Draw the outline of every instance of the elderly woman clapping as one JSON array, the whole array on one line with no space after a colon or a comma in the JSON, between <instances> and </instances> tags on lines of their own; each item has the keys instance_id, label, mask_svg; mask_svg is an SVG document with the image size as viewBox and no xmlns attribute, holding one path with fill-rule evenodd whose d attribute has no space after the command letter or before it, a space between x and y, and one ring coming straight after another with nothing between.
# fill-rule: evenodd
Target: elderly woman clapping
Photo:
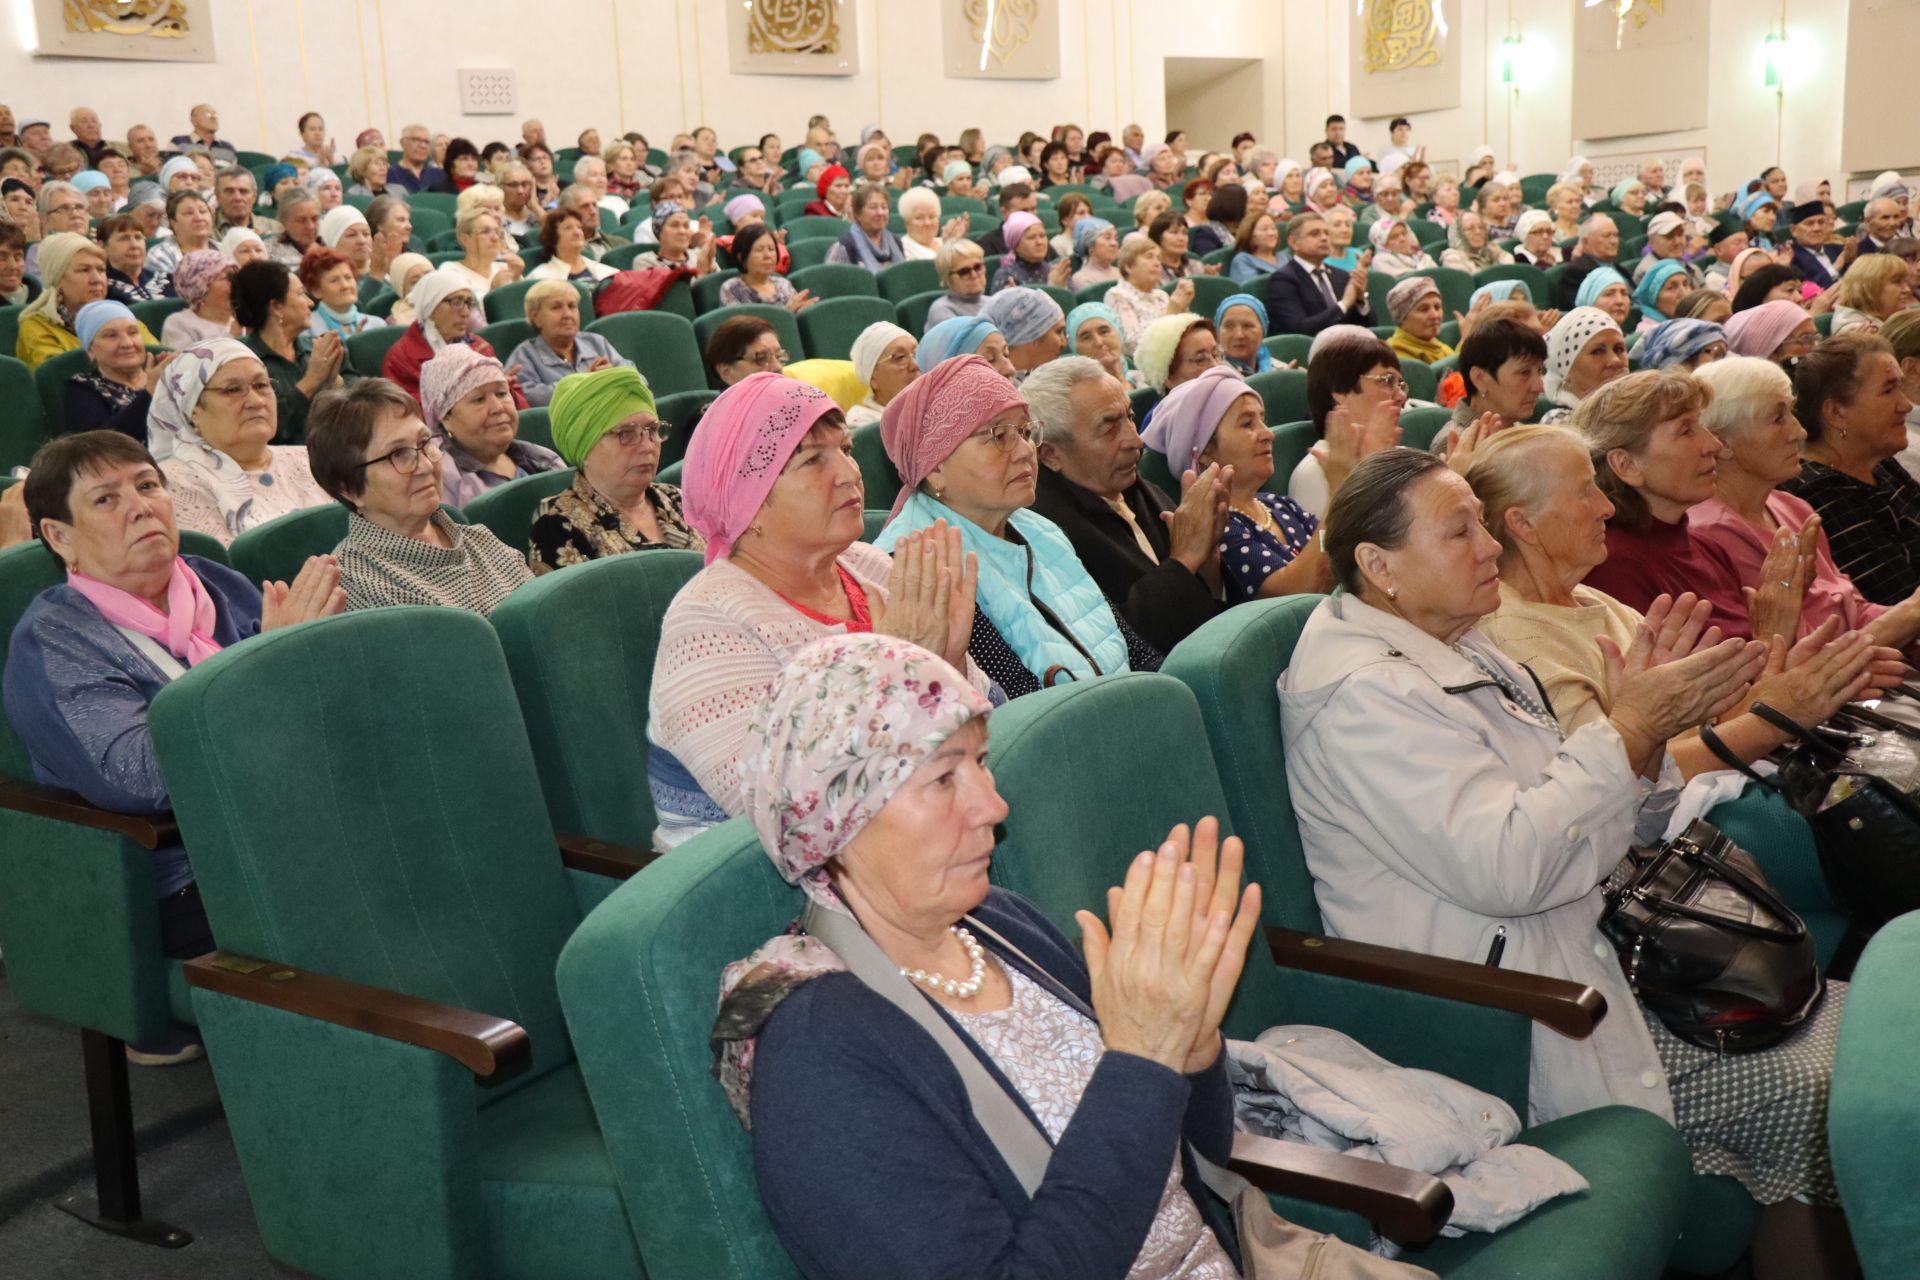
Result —
<instances>
[{"instance_id":1,"label":"elderly woman clapping","mask_svg":"<svg viewBox=\"0 0 1920 1280\"><path fill-rule=\"evenodd\" d=\"M387 379L367 379L321 397L314 406L308 445L313 474L327 494L349 510L348 532L334 551L350 610L403 605L435 605L488 614L510 591L532 579L523 554L502 544L485 526L456 523L441 510L442 475L439 443L420 417L419 403Z\"/></svg>"},{"instance_id":2,"label":"elderly woman clapping","mask_svg":"<svg viewBox=\"0 0 1920 1280\"><path fill-rule=\"evenodd\" d=\"M997 824L1009 814L985 765L987 702L945 661L885 635L826 637L800 649L775 676L746 733L744 804L775 867L810 900L797 925L723 971L715 1073L756 1147L759 1192L781 1242L805 1273L828 1280L929 1274L931 1258L944 1275L1053 1274L1064 1257L1088 1280L1240 1274L1199 1207L1205 1196L1187 1146L1218 1162L1230 1147L1232 1108L1218 1028L1258 920L1259 889L1239 890L1243 851L1210 820L1175 828L1156 854L1141 853L1108 899L1109 922L1078 912L1086 959L1030 902L988 884ZM1012 1105L1036 1124L1037 1187L1027 1186L971 1112L951 1051L923 1027L944 1024L956 1050L986 1062ZM890 1001L926 999L926 1022L910 1026ZM889 1195L845 1195L850 1171ZM901 1204L930 1206L900 1229ZM965 1214L930 1210L964 1202Z\"/></svg>"},{"instance_id":3,"label":"elderly woman clapping","mask_svg":"<svg viewBox=\"0 0 1920 1280\"><path fill-rule=\"evenodd\" d=\"M881 423L882 442L904 482L891 516L874 545L889 552L907 537L941 522L959 530L963 550L978 557L977 611L967 647L974 660L1012 698L1064 680L1077 680L1119 671L1158 669L1161 656L1122 623L1058 526L1030 509L1035 497L1038 463L1026 404L1019 392L977 355L945 360L894 399Z\"/></svg>"},{"instance_id":4,"label":"elderly woman clapping","mask_svg":"<svg viewBox=\"0 0 1920 1280\"><path fill-rule=\"evenodd\" d=\"M514 348L506 363L530 406L548 405L558 383L568 375L614 367L631 367L631 362L612 347L604 336L581 330L581 298L575 286L564 280L543 279L530 286L523 298L526 318L537 332Z\"/></svg>"},{"instance_id":5,"label":"elderly woman clapping","mask_svg":"<svg viewBox=\"0 0 1920 1280\"><path fill-rule=\"evenodd\" d=\"M1640 1107L1675 1123L1699 1167L1733 1175L1763 1203L1836 1200L1825 1136L1826 1095L1845 991L1839 983L1809 990L1803 1019L1785 1040L1757 1053L1723 1055L1684 1041L1642 1011L1614 953L1597 929L1606 878L1634 842L1643 808L1665 825L1663 766L1671 739L1736 707L1767 661L1767 647L1733 639L1690 646L1649 619L1624 647L1610 635L1599 638L1611 692L1608 712L1566 735L1529 674L1488 639L1477 624L1501 605L1500 542L1482 524L1482 505L1467 481L1434 456L1396 448L1363 461L1334 500L1324 531L1340 592L1321 604L1305 624L1279 691L1287 776L1320 911L1330 934L1476 963L1584 983L1606 998L1610 1014L1585 1040L1535 1029L1528 1106L1536 1124L1611 1103ZM1605 507L1596 501L1584 517L1590 538Z\"/></svg>"},{"instance_id":6,"label":"elderly woman clapping","mask_svg":"<svg viewBox=\"0 0 1920 1280\"><path fill-rule=\"evenodd\" d=\"M517 439L518 412L513 397L512 380L498 360L460 344L448 344L422 367L420 400L425 425L439 437L442 501L460 508L489 489L525 476L564 467L561 456L549 448Z\"/></svg>"},{"instance_id":7,"label":"elderly woman clapping","mask_svg":"<svg viewBox=\"0 0 1920 1280\"><path fill-rule=\"evenodd\" d=\"M229 544L236 535L282 515L327 502L327 496L311 474L307 449L299 445L273 445L277 424L275 388L266 368L252 349L236 339L216 338L174 354L154 378L147 433L148 444L167 479L179 525Z\"/></svg>"},{"instance_id":8,"label":"elderly woman clapping","mask_svg":"<svg viewBox=\"0 0 1920 1280\"><path fill-rule=\"evenodd\" d=\"M4 696L7 718L28 752L38 781L74 791L101 808L130 813L164 813L171 805L149 734L147 714L154 695L189 668L259 632L336 613L344 606L337 569L327 557L310 558L293 584L269 583L257 590L242 574L214 561L179 555L179 534L166 475L143 446L116 432L94 431L63 437L39 449L23 486L33 531L67 570L67 580L42 592L25 611L12 634L5 666ZM153 851L153 879L158 891L158 940L166 955L186 958L211 950L213 943L185 850L175 842ZM135 1061L178 1061L193 1042L190 1029L175 1027L166 1044L137 1046Z\"/></svg>"},{"instance_id":9,"label":"elderly woman clapping","mask_svg":"<svg viewBox=\"0 0 1920 1280\"><path fill-rule=\"evenodd\" d=\"M635 369L626 366L570 375L554 389L551 412L553 437L560 455L577 470L572 487L540 502L530 531L528 561L535 575L605 556L656 547L703 550L704 540L685 523L679 487L657 481L662 440L670 428L658 418L653 394Z\"/></svg>"},{"instance_id":10,"label":"elderly woman clapping","mask_svg":"<svg viewBox=\"0 0 1920 1280\"><path fill-rule=\"evenodd\" d=\"M759 371L731 384L708 409L686 455L682 490L686 519L705 540L706 567L675 596L664 619L649 704L649 781L660 822L653 843L665 850L743 808L741 762L750 710L797 648L825 634L876 631L926 642L956 665L965 665L973 686L985 693L989 681L965 658L975 610L975 560L962 552L959 531L943 525L903 540L892 559L862 541L863 487L841 412L824 392L780 373Z\"/></svg>"}]
</instances>

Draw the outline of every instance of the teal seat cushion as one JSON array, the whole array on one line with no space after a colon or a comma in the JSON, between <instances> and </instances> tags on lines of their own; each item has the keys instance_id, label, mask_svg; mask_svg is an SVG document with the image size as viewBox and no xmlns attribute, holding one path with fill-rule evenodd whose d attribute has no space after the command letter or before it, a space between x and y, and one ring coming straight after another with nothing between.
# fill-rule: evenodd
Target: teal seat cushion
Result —
<instances>
[{"instance_id":1,"label":"teal seat cushion","mask_svg":"<svg viewBox=\"0 0 1920 1280\"><path fill-rule=\"evenodd\" d=\"M1920 1110L1913 1087L1913 1064L1920 1047L1920 1003L1914 999L1914 975L1920 968L1920 911L1901 916L1881 928L1866 948L1855 968L1836 1049L1828 1128L1836 1181L1847 1211L1855 1244L1869 1280L1888 1280L1915 1275L1916 1239L1920 1237L1920 1199L1913 1190L1920 1164Z\"/></svg>"},{"instance_id":2,"label":"teal seat cushion","mask_svg":"<svg viewBox=\"0 0 1920 1280\"><path fill-rule=\"evenodd\" d=\"M498 1098L479 1112L479 1165L493 1277L545 1278L554 1275L554 1238L566 1239L567 1276L587 1280L644 1275L611 1164L579 1068L571 1065L552 1071L532 1085Z\"/></svg>"}]
</instances>

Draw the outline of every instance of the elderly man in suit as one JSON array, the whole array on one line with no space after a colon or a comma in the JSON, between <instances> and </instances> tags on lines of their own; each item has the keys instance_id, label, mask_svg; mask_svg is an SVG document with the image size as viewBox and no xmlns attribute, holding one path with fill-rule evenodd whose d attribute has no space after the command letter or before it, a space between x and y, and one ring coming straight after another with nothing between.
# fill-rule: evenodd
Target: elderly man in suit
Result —
<instances>
[{"instance_id":1,"label":"elderly man in suit","mask_svg":"<svg viewBox=\"0 0 1920 1280\"><path fill-rule=\"evenodd\" d=\"M1352 273L1324 265L1332 250L1331 234L1325 220L1317 213L1301 213L1287 223L1287 240L1292 259L1270 275L1266 286L1267 304L1274 332L1312 335L1338 323L1368 324L1371 318L1368 297L1368 268L1372 255L1370 250L1362 254Z\"/></svg>"}]
</instances>

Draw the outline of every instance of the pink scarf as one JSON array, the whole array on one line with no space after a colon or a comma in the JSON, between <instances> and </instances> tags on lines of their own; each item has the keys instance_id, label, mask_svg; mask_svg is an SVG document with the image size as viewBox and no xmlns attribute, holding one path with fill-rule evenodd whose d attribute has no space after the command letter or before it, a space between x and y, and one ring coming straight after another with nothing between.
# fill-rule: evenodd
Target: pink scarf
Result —
<instances>
[{"instance_id":1,"label":"pink scarf","mask_svg":"<svg viewBox=\"0 0 1920 1280\"><path fill-rule=\"evenodd\" d=\"M211 637L218 623L214 601L194 572L179 557L175 558L167 589L168 612L163 614L142 598L71 569L67 583L97 607L111 624L148 636L190 667L221 651L222 646Z\"/></svg>"}]
</instances>

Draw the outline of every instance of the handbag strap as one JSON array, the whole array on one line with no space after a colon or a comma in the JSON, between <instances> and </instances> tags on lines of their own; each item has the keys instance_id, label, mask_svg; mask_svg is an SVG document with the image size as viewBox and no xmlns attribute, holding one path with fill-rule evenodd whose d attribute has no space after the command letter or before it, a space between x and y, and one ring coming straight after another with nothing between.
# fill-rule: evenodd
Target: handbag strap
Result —
<instances>
[{"instance_id":1,"label":"handbag strap","mask_svg":"<svg viewBox=\"0 0 1920 1280\"><path fill-rule=\"evenodd\" d=\"M1735 770L1760 786L1776 791L1782 790L1777 780L1761 776L1746 762L1740 759L1722 740L1712 725L1703 723L1699 729L1700 737L1711 753L1729 768Z\"/></svg>"},{"instance_id":2,"label":"handbag strap","mask_svg":"<svg viewBox=\"0 0 1920 1280\"><path fill-rule=\"evenodd\" d=\"M810 899L801 919L804 930L830 947L864 985L897 1007L928 1033L951 1061L967 1093L972 1114L1028 1194L1034 1197L1042 1182L1053 1150L1050 1141L993 1077L942 1016L851 916L829 910Z\"/></svg>"},{"instance_id":3,"label":"handbag strap","mask_svg":"<svg viewBox=\"0 0 1920 1280\"><path fill-rule=\"evenodd\" d=\"M1709 823L1697 822L1668 844L1669 850L1686 861L1702 864L1791 927L1779 928L1739 921L1701 911L1669 899L1645 896L1640 899L1649 909L1694 920L1771 941L1797 943L1806 936L1806 926L1799 916L1764 883L1753 878L1713 851L1712 844L1726 837ZM1713 832L1712 839L1702 842L1691 834L1696 827L1705 827Z\"/></svg>"},{"instance_id":4,"label":"handbag strap","mask_svg":"<svg viewBox=\"0 0 1920 1280\"><path fill-rule=\"evenodd\" d=\"M1752 713L1773 726L1796 737L1814 754L1824 758L1830 767L1843 763L1847 754L1845 750L1826 740L1817 729L1806 726L1765 703L1755 702L1750 709Z\"/></svg>"}]
</instances>

